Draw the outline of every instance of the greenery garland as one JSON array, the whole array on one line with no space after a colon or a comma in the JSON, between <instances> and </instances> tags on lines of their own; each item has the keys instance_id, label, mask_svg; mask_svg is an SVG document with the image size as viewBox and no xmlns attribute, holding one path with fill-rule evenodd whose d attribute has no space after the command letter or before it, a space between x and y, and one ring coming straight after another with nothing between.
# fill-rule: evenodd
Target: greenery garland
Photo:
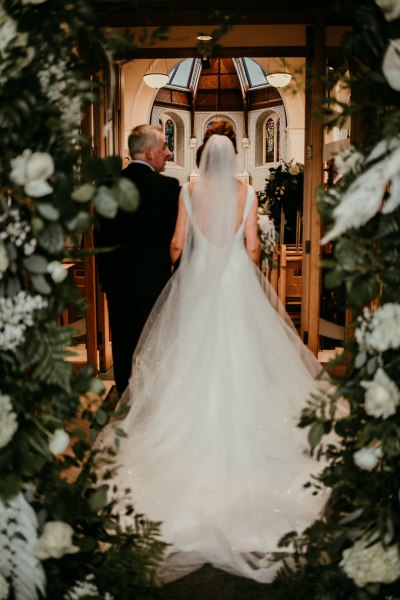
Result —
<instances>
[{"instance_id":1,"label":"greenery garland","mask_svg":"<svg viewBox=\"0 0 400 600\"><path fill-rule=\"evenodd\" d=\"M363 126L363 138L358 145L343 152L335 160L341 179L335 188L317 191L319 207L327 232L322 242L335 241L333 259L327 262L326 285L332 288L345 284L353 334L345 343L347 366L345 375L337 380L337 388L332 397L313 399L303 411L300 426L309 427L309 439L313 451L328 462L314 484L316 494L325 488L331 492L324 515L302 533L290 532L282 541L282 546L291 545L295 550L292 564L287 563L274 582L274 597L278 600L295 595L298 600L342 600L394 599L399 597L400 578L400 273L400 59L397 50L400 44L400 1L394 0L362 0L355 5L347 2L340 3L353 16L354 30L343 38L342 57L351 67L351 77L345 80L352 93L351 106L341 105L342 114L330 114L332 126L357 112Z\"/></svg>"},{"instance_id":2,"label":"greenery garland","mask_svg":"<svg viewBox=\"0 0 400 600\"><path fill-rule=\"evenodd\" d=\"M281 163L275 168L270 168L268 177L264 189L258 193L259 206L263 207L265 213L269 215L273 221L278 239L279 240L282 210L284 215L285 241L295 242L296 234L297 212L302 217L303 207L303 198L304 164L291 161L287 163L281 159Z\"/></svg>"},{"instance_id":3,"label":"greenery garland","mask_svg":"<svg viewBox=\"0 0 400 600\"><path fill-rule=\"evenodd\" d=\"M120 158L90 159L89 141L80 134L82 111L98 99L100 84L96 76L107 62L131 52L133 41L99 31L93 2L82 0L4 0L0 7L0 559L0 597L19 600L92 598L117 599L153 597L154 570L165 546L158 538L158 526L137 515L129 502L129 490L108 489L107 480L115 470L115 449L93 450L91 439L73 424L77 416L91 424L92 439L108 418L104 411L90 404L90 394L103 391L90 366L77 370L66 359L74 343L71 330L59 325L59 318L67 305L80 302L80 297L62 261L83 258L85 254L66 249L66 240L79 248L79 239L91 226L93 212L111 218L119 208L129 211L137 208L138 194L132 183L120 177ZM121 497L129 506L120 513L115 507ZM104 477L98 475L101 466Z\"/></svg>"}]
</instances>

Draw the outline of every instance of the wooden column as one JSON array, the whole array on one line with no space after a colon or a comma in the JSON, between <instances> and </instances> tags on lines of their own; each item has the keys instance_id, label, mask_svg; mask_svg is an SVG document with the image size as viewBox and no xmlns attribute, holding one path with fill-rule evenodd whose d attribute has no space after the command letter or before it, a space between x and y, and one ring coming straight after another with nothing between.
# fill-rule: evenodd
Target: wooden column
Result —
<instances>
[{"instance_id":1,"label":"wooden column","mask_svg":"<svg viewBox=\"0 0 400 600\"><path fill-rule=\"evenodd\" d=\"M319 321L320 305L321 271L319 265L321 255L320 240L320 220L315 201L315 188L323 183L323 147L324 135L322 108L322 102L325 91L322 76L324 72L325 56L325 29L323 21L319 21L312 26L307 27L306 86L305 145L304 194L303 233L303 295L301 328L303 339L310 349L317 355L319 347Z\"/></svg>"},{"instance_id":2,"label":"wooden column","mask_svg":"<svg viewBox=\"0 0 400 600\"><path fill-rule=\"evenodd\" d=\"M95 265L95 260L93 255L85 259L84 263L85 279L85 292L87 309L86 310L86 342L87 362L93 366L94 373L96 376L98 372L97 349L97 326L96 303L96 295L95 290L96 286ZM93 142L93 114L92 107L88 105L85 109L82 127L82 131L85 136ZM93 249L93 233L92 228L84 234L84 249Z\"/></svg>"}]
</instances>

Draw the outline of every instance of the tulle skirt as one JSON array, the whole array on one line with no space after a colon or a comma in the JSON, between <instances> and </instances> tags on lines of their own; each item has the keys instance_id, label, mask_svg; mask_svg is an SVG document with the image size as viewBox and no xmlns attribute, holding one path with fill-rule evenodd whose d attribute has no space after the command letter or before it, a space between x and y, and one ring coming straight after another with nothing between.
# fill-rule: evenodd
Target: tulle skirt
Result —
<instances>
[{"instance_id":1,"label":"tulle skirt","mask_svg":"<svg viewBox=\"0 0 400 600\"><path fill-rule=\"evenodd\" d=\"M279 565L275 554L283 551L277 544L282 535L294 529L301 531L318 516L327 499L303 487L313 474L322 471L321 464L309 457L305 431L296 427L304 403L317 389L314 374L318 367L316 360L302 344L299 338L277 313L261 282L261 274L243 251L238 254L213 287L198 294L191 307L180 305L182 279L178 270L164 290L149 319L133 359L132 376L122 401L129 399L131 407L126 419L117 425L127 432L119 454L120 469L115 483L131 489L135 509L155 521L161 521L162 538L169 544L159 575L164 582L179 577L207 563L236 575L249 577L261 582L271 582Z\"/></svg>"}]
</instances>

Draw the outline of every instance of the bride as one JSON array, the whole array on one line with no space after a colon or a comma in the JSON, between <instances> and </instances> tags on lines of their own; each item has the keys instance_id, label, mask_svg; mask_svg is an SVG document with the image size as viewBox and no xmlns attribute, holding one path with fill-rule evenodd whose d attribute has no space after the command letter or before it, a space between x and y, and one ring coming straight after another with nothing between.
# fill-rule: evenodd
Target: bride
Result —
<instances>
[{"instance_id":1,"label":"bride","mask_svg":"<svg viewBox=\"0 0 400 600\"><path fill-rule=\"evenodd\" d=\"M171 244L171 254L174 261L180 256L180 265L161 295L146 325L133 358L132 375L121 402L129 401L130 409L123 421L115 425L124 429L127 436L122 442L119 457L120 468L115 483L131 489L136 510L152 520L162 522L161 529L164 540L169 543L159 575L161 580L169 581L209 563L230 573L263 582L271 582L280 563L275 560L280 537L288 531L303 529L315 519L327 500L313 495L302 487L322 467L307 455L305 434L296 425L303 403L316 389L315 376L320 366L284 317L276 296L255 265L260 257L257 233L257 204L253 187L236 182L235 173L235 152L231 140L222 135L211 135L202 155L198 182L183 185L175 234Z\"/></svg>"}]
</instances>

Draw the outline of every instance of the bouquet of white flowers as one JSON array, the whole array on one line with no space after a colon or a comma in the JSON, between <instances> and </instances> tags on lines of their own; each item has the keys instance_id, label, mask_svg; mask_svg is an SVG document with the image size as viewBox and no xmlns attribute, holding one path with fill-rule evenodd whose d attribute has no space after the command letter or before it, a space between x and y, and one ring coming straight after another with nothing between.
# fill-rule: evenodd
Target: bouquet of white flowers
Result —
<instances>
[{"instance_id":1,"label":"bouquet of white flowers","mask_svg":"<svg viewBox=\"0 0 400 600\"><path fill-rule=\"evenodd\" d=\"M274 223L262 206L259 206L258 211L258 232L261 243L261 254L260 261L263 272L267 272L272 265L273 261L273 256L276 245L276 239Z\"/></svg>"}]
</instances>

